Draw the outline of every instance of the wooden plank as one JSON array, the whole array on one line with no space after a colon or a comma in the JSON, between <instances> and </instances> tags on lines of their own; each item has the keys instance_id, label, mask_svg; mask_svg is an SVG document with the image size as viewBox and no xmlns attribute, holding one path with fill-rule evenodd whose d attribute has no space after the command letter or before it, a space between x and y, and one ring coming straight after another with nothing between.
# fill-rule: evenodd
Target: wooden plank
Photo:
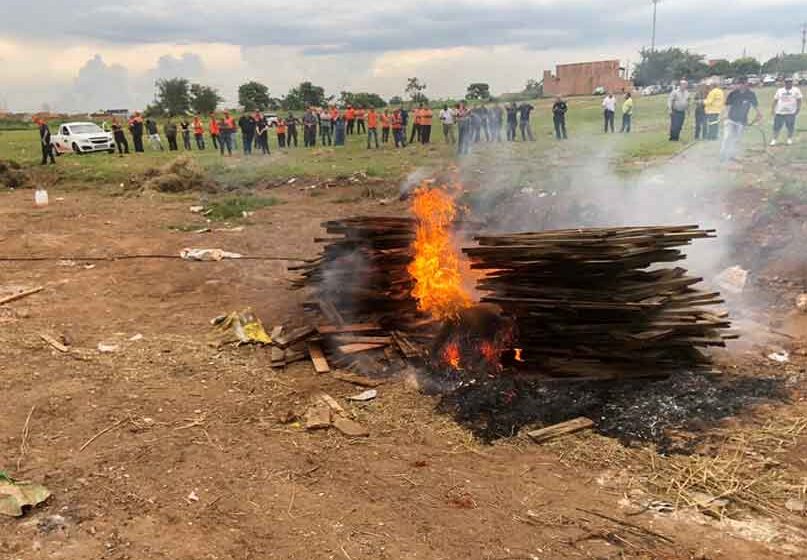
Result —
<instances>
[{"instance_id":1,"label":"wooden plank","mask_svg":"<svg viewBox=\"0 0 807 560\"><path fill-rule=\"evenodd\" d=\"M324 335L329 334L355 333L360 332L368 332L381 331L382 329L380 326L374 323L362 323L358 324L348 324L339 326L327 325L321 325L316 328L319 333Z\"/></svg>"},{"instance_id":2,"label":"wooden plank","mask_svg":"<svg viewBox=\"0 0 807 560\"><path fill-rule=\"evenodd\" d=\"M304 326L293 330L273 340L273 344L284 349L296 343L309 337L316 332L315 328L308 326Z\"/></svg>"},{"instance_id":3,"label":"wooden plank","mask_svg":"<svg viewBox=\"0 0 807 560\"><path fill-rule=\"evenodd\" d=\"M333 324L340 326L344 326L344 321L342 317L336 308L331 301L326 299L321 298L317 301L322 312L329 321Z\"/></svg>"},{"instance_id":4,"label":"wooden plank","mask_svg":"<svg viewBox=\"0 0 807 560\"><path fill-rule=\"evenodd\" d=\"M383 380L372 379L368 377L344 371L337 370L332 373L332 375L335 379L363 387L374 388L384 384Z\"/></svg>"},{"instance_id":5,"label":"wooden plank","mask_svg":"<svg viewBox=\"0 0 807 560\"><path fill-rule=\"evenodd\" d=\"M339 351L343 354L353 354L382 348L386 345L380 344L349 344L347 345L343 345L338 347Z\"/></svg>"},{"instance_id":6,"label":"wooden plank","mask_svg":"<svg viewBox=\"0 0 807 560\"><path fill-rule=\"evenodd\" d=\"M274 368L281 368L285 367L286 363L285 358L286 351L278 347L272 347L271 356L271 366Z\"/></svg>"},{"instance_id":7,"label":"wooden plank","mask_svg":"<svg viewBox=\"0 0 807 560\"><path fill-rule=\"evenodd\" d=\"M536 443L543 443L557 438L584 430L592 428L594 425L593 421L584 417L580 417L571 420L528 432L527 435Z\"/></svg>"},{"instance_id":8,"label":"wooden plank","mask_svg":"<svg viewBox=\"0 0 807 560\"><path fill-rule=\"evenodd\" d=\"M39 287L35 288L14 294L0 299L0 305L2 305L24 298L37 293L45 289L43 285Z\"/></svg>"},{"instance_id":9,"label":"wooden plank","mask_svg":"<svg viewBox=\"0 0 807 560\"><path fill-rule=\"evenodd\" d=\"M315 370L319 374L327 373L331 371L327 360L319 344L315 342L309 342L307 346L308 346L309 355Z\"/></svg>"},{"instance_id":10,"label":"wooden plank","mask_svg":"<svg viewBox=\"0 0 807 560\"><path fill-rule=\"evenodd\" d=\"M57 340L53 337L47 334L41 333L40 336L41 339L60 352L65 353L69 352L70 350L69 348Z\"/></svg>"},{"instance_id":11,"label":"wooden plank","mask_svg":"<svg viewBox=\"0 0 807 560\"><path fill-rule=\"evenodd\" d=\"M341 344L379 344L388 345L393 343L393 338L390 336L364 336L342 335L338 335L333 337L334 340Z\"/></svg>"}]
</instances>

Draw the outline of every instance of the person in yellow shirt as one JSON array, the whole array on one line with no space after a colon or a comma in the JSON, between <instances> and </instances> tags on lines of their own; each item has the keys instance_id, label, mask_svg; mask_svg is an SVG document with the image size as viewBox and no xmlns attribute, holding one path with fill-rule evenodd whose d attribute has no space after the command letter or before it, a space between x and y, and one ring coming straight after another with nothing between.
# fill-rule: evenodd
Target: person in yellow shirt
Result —
<instances>
[{"instance_id":1,"label":"person in yellow shirt","mask_svg":"<svg viewBox=\"0 0 807 560\"><path fill-rule=\"evenodd\" d=\"M716 140L719 138L720 124L720 117L725 105L725 96L723 90L714 82L704 101L704 108L706 120L706 132L705 139L710 140Z\"/></svg>"},{"instance_id":2,"label":"person in yellow shirt","mask_svg":"<svg viewBox=\"0 0 807 560\"><path fill-rule=\"evenodd\" d=\"M622 105L622 124L621 133L630 133L631 131L634 102L631 92L627 92L625 95L624 101Z\"/></svg>"}]
</instances>

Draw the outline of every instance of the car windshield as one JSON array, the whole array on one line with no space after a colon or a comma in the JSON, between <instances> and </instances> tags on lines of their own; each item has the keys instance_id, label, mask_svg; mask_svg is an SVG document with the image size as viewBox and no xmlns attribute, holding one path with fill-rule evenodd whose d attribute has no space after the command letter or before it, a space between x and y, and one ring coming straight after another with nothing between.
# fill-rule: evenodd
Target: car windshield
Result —
<instances>
[{"instance_id":1,"label":"car windshield","mask_svg":"<svg viewBox=\"0 0 807 560\"><path fill-rule=\"evenodd\" d=\"M69 127L72 134L84 134L103 133L103 131L98 125L94 124L79 124L77 125L72 125Z\"/></svg>"}]
</instances>

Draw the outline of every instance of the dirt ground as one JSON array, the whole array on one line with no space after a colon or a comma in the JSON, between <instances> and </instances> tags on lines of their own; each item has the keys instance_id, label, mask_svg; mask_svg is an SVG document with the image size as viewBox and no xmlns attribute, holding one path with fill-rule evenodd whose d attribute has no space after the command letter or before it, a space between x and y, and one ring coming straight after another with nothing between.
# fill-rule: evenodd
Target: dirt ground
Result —
<instances>
[{"instance_id":1,"label":"dirt ground","mask_svg":"<svg viewBox=\"0 0 807 560\"><path fill-rule=\"evenodd\" d=\"M394 379L381 386L376 401L349 407L371 431L369 438L348 438L335 432L308 432L285 418L303 411L317 393L325 392L338 399L360 390L326 375L317 376L306 361L277 372L269 367L269 350L253 347L217 348L209 344L211 317L252 306L267 326L298 321L304 295L287 289L289 261L229 261L202 263L155 259L18 263L0 262L0 294L42 285L44 291L0 308L0 468L16 479L44 482L54 496L21 519L0 518L0 559L192 559L491 560L591 558L754 560L804 556L807 537L806 515L774 503L768 515L750 507L742 519L724 519L681 507L675 513L635 505L639 492L630 481L662 458L649 449L627 451L610 439L592 433L546 446L533 445L520 435L483 445L450 416L437 411L438 397L423 395L406 379ZM337 187L318 197L290 185L271 191L284 203L257 211L242 232L187 233L169 230L171 225L206 224L188 209L197 199L154 195L112 197L89 191L53 190L48 209L32 209L32 190L0 195L0 256L56 255L65 258L143 253L176 254L184 247L216 247L255 256L313 257L321 220L359 214L402 215L406 203L361 199L362 186ZM787 376L793 388L789 401L744 412L719 428L723 431L775 422L797 424L807 418L803 387L806 360L797 339L785 337L792 359L786 366L771 362L753 345L720 357L725 370L737 375ZM782 439L768 470L789 483L792 497L803 502L807 486L807 430ZM40 339L40 333L66 337L77 351L62 354ZM118 345L116 353L99 353L99 342ZM333 202L343 197L359 197L348 205ZM22 435L29 413L28 438Z\"/></svg>"}]
</instances>

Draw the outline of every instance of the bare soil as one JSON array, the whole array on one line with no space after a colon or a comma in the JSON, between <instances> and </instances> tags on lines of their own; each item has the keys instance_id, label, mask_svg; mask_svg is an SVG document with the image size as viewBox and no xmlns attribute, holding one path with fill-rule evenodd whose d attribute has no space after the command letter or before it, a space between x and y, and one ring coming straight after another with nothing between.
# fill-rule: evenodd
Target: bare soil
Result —
<instances>
[{"instance_id":1,"label":"bare soil","mask_svg":"<svg viewBox=\"0 0 807 560\"><path fill-rule=\"evenodd\" d=\"M589 558L756 560L803 556L807 527L804 516L775 504L776 517L748 509L740 520L723 520L683 509L673 515L631 505L630 478L650 467L656 452L648 444L641 465L613 439L591 433L546 446L532 445L521 434L485 444L438 406L440 398L422 394L411 379L392 379L379 388L379 398L365 405L347 405L341 398L361 390L298 363L283 371L270 369L269 351L258 347L218 348L209 343L211 317L252 306L267 326L299 321L304 294L288 290L290 261L247 260L197 263L166 259L0 263L0 296L23 287L46 286L41 292L0 308L0 468L16 479L43 482L54 496L21 519L0 518L0 559L342 559L491 560ZM54 255L62 258L132 254L178 254L183 247L215 247L248 255L312 258L321 220L359 214L402 215L407 204L364 198L362 185L342 185L316 196L294 184L271 190L284 203L255 212L242 232L185 233L168 229L177 225L219 228L187 210L197 199L146 195L116 198L89 191L52 190L49 208L33 209L31 190L0 195L0 256ZM764 347L722 355L720 364L733 376L779 376L791 386L788 401L740 411L729 421L705 430L744 430L770 421L795 422L805 419L803 342L785 337L792 361L782 366L764 358ZM339 399L370 431L370 437L350 439L334 431L307 432L294 420L320 391ZM792 497L803 500L807 466L806 438L798 434L776 455L770 471L794 481ZM40 339L42 333L69 340L73 352L61 353ZM100 341L119 346L115 353L99 353ZM29 412L28 438L21 437Z\"/></svg>"}]
</instances>

